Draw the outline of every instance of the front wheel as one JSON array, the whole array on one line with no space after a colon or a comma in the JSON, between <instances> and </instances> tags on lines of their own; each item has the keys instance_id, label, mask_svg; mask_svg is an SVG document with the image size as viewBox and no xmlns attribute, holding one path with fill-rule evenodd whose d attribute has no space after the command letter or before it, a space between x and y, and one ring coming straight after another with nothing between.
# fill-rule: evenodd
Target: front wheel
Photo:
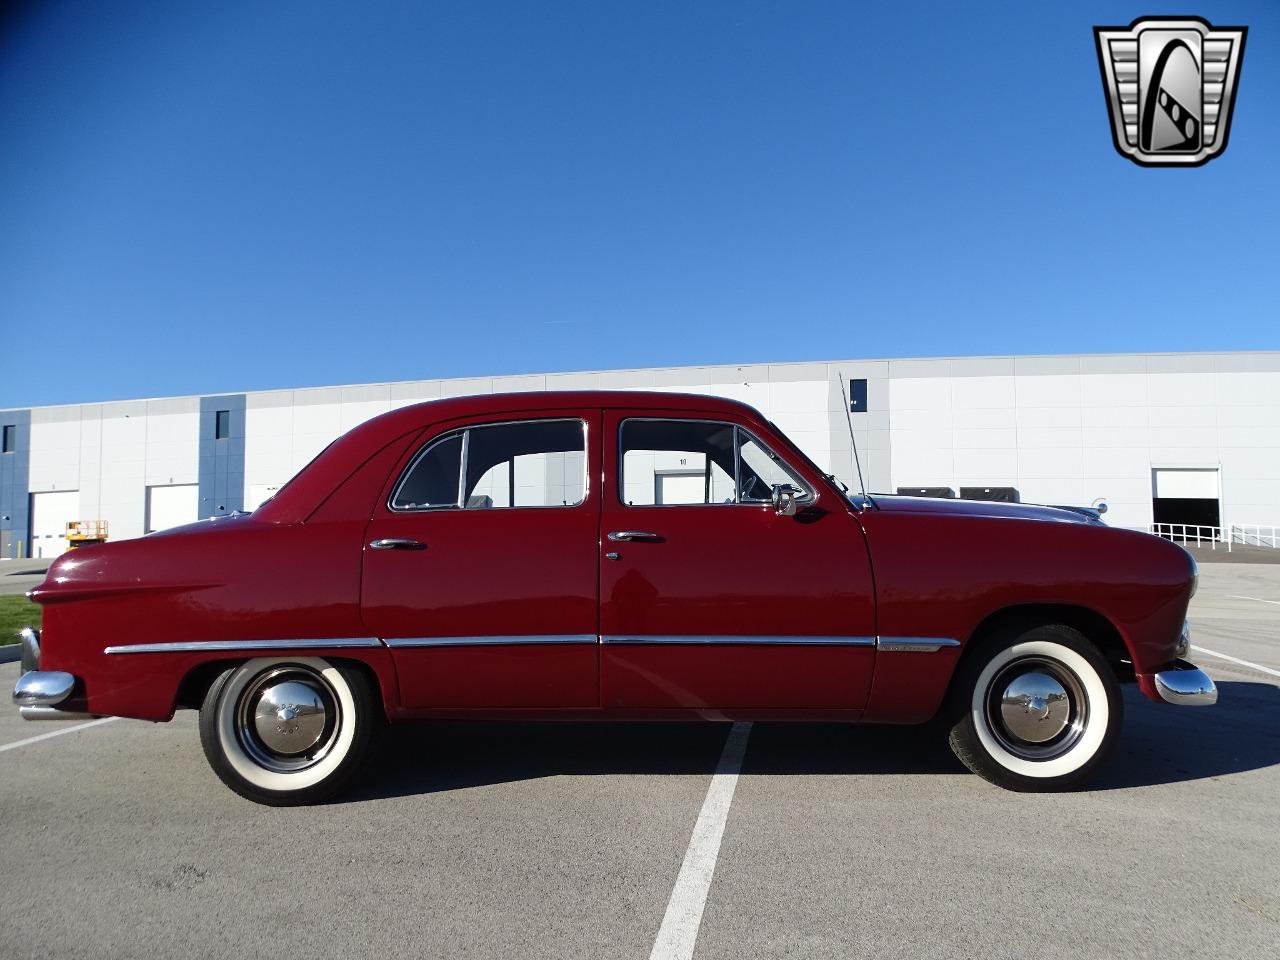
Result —
<instances>
[{"instance_id":1,"label":"front wheel","mask_svg":"<svg viewBox=\"0 0 1280 960\"><path fill-rule=\"evenodd\" d=\"M1017 791L1051 791L1068 789L1084 782L1104 760L1114 742L1122 722L1123 703L1115 677L1096 646L1078 631L1063 625L1041 625L1012 636L993 637L981 643L964 662L956 678L952 702L955 721L948 738L953 752L972 772L1000 786Z\"/></svg>"},{"instance_id":2,"label":"front wheel","mask_svg":"<svg viewBox=\"0 0 1280 960\"><path fill-rule=\"evenodd\" d=\"M364 674L354 668L340 667L318 657L258 658L225 671L210 687L201 706L199 726L202 746L213 771L234 791L258 803L280 806L314 803L326 799L347 784L363 764L369 752L378 712L370 685Z\"/></svg>"}]
</instances>

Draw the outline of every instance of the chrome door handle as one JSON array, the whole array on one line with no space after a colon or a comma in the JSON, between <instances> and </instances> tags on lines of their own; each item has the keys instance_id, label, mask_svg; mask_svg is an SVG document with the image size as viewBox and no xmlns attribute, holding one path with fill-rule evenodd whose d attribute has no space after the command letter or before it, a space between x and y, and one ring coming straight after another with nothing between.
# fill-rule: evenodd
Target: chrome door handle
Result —
<instances>
[{"instance_id":1,"label":"chrome door handle","mask_svg":"<svg viewBox=\"0 0 1280 960\"><path fill-rule=\"evenodd\" d=\"M416 550L425 549L426 545L420 541L410 538L384 538L375 540L369 543L370 548L376 550Z\"/></svg>"},{"instance_id":2,"label":"chrome door handle","mask_svg":"<svg viewBox=\"0 0 1280 960\"><path fill-rule=\"evenodd\" d=\"M651 532L630 530L609 532L607 536L610 541L661 541L662 539L660 535Z\"/></svg>"}]
</instances>

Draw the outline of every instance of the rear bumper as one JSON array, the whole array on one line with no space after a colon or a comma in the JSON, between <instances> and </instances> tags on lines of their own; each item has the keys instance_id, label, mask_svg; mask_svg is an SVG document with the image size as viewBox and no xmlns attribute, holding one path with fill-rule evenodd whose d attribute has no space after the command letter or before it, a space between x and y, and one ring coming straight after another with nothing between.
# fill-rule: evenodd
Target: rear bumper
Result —
<instances>
[{"instance_id":1,"label":"rear bumper","mask_svg":"<svg viewBox=\"0 0 1280 960\"><path fill-rule=\"evenodd\" d=\"M39 632L28 628L21 632L22 655L21 660L22 672L13 690L12 700L19 708L20 715L26 720L79 720L91 718L91 714L67 708L79 681L74 675L60 671L39 671Z\"/></svg>"},{"instance_id":2,"label":"rear bumper","mask_svg":"<svg viewBox=\"0 0 1280 960\"><path fill-rule=\"evenodd\" d=\"M1165 703L1181 706L1207 706L1217 703L1217 691L1214 682L1201 670L1185 660L1179 660L1173 667L1153 674L1139 675L1140 685L1147 696Z\"/></svg>"}]
</instances>

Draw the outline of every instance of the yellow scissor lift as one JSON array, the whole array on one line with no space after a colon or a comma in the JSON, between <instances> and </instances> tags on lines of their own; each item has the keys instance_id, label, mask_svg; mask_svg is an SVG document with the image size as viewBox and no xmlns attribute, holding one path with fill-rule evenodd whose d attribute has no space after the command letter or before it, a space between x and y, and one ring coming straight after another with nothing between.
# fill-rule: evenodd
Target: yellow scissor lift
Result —
<instances>
[{"instance_id":1,"label":"yellow scissor lift","mask_svg":"<svg viewBox=\"0 0 1280 960\"><path fill-rule=\"evenodd\" d=\"M66 526L66 537L70 550L82 546L103 543L108 540L108 522L104 520L97 520L81 521L69 521Z\"/></svg>"}]
</instances>

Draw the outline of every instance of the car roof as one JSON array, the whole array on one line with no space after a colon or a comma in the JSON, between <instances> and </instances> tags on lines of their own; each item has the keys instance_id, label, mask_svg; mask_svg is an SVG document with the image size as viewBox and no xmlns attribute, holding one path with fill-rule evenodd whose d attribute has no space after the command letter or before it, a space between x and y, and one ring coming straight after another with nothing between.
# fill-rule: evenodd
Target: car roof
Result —
<instances>
[{"instance_id":1,"label":"car roof","mask_svg":"<svg viewBox=\"0 0 1280 960\"><path fill-rule=\"evenodd\" d=\"M308 516L365 462L392 443L439 423L504 414L526 414L569 409L626 409L686 411L712 416L735 415L759 422L764 418L753 407L741 402L717 396L659 391L602 391L580 390L485 394L432 400L395 409L363 422L335 440L255 514L265 522L299 522Z\"/></svg>"}]
</instances>

